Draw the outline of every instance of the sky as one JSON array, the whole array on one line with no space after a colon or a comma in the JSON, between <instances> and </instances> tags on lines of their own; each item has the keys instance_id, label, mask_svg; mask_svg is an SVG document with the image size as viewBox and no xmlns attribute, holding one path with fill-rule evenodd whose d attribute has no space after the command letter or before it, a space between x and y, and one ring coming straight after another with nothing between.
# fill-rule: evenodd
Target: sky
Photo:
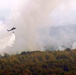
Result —
<instances>
[{"instance_id":1,"label":"sky","mask_svg":"<svg viewBox=\"0 0 76 75\"><path fill-rule=\"evenodd\" d=\"M22 51L30 51L41 50L41 51L49 49L52 50L60 50L64 49L68 47L74 49L72 48L76 48L76 29L75 31L76 23L76 0L0 0L0 31L0 38L1 42L0 45L2 48L0 50L1 53L7 52L8 53L18 53ZM9 32L8 34L7 29L13 28L11 27L15 26L17 29L16 28L15 33ZM6 45L7 40L8 42Z\"/></svg>"},{"instance_id":2,"label":"sky","mask_svg":"<svg viewBox=\"0 0 76 75\"><path fill-rule=\"evenodd\" d=\"M16 3L18 0L0 0L0 19L2 20L6 20L10 14L12 8Z\"/></svg>"}]
</instances>

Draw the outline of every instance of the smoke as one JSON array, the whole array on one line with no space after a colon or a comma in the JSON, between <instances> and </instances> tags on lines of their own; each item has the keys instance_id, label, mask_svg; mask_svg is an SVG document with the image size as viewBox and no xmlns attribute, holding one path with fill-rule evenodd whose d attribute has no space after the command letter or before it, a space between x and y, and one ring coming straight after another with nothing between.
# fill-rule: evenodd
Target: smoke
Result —
<instances>
[{"instance_id":1,"label":"smoke","mask_svg":"<svg viewBox=\"0 0 76 75\"><path fill-rule=\"evenodd\" d=\"M8 52L4 50L7 48L10 47L12 47L12 46L14 43L15 39L15 35L11 33L8 33L7 30L8 27L2 22L0 22L0 54L4 55L3 54Z\"/></svg>"},{"instance_id":2,"label":"smoke","mask_svg":"<svg viewBox=\"0 0 76 75\"><path fill-rule=\"evenodd\" d=\"M3 54L8 52L4 50L7 48L10 47L12 47L12 46L14 43L15 39L15 35L13 34L11 35L10 35L4 38L0 39L0 54L4 55Z\"/></svg>"},{"instance_id":3,"label":"smoke","mask_svg":"<svg viewBox=\"0 0 76 75\"><path fill-rule=\"evenodd\" d=\"M17 0L19 1L15 3L11 9L11 13L8 19L6 24L9 25L10 29L13 25L14 26L17 28L15 32L16 39L14 44L12 48L11 49L10 47L11 51L9 50L10 53L15 53L20 52L25 50L26 51L40 50L44 50L48 49L51 50L64 49L68 47L69 48L75 48L74 45L75 47L76 39L76 28L75 30L76 26L76 1L74 0Z\"/></svg>"},{"instance_id":4,"label":"smoke","mask_svg":"<svg viewBox=\"0 0 76 75\"><path fill-rule=\"evenodd\" d=\"M13 26L11 25L15 25L17 28L16 32L15 30L16 40L14 46L12 49L17 50L12 52L19 52L23 50L27 51L40 50L44 50L48 49L52 50L59 49L64 49L68 47L68 48L72 48L73 43L76 41L75 37L76 33L74 32L76 32L75 27L76 29L76 23L75 19L76 5L75 6L76 1L74 0L65 0L67 1L59 0L47 0L49 1L43 0L20 0L18 4L16 5L15 6L11 12L12 12L9 18L9 22L8 20L7 24Z\"/></svg>"},{"instance_id":5,"label":"smoke","mask_svg":"<svg viewBox=\"0 0 76 75\"><path fill-rule=\"evenodd\" d=\"M17 9L15 8L13 12L12 10L12 14L9 19L12 19L9 21L11 22L7 24L11 25L11 24L16 26L17 28L16 33L15 31L16 38L15 47L13 47L19 50L21 50L19 49L29 51L38 50L45 50L44 45L45 47L44 41L42 39L43 36L42 35L40 31L40 30L44 28L46 31L46 27L49 26L50 22L51 21L49 16L51 11L56 7L57 4L58 6L58 2L61 0L52 1L54 0L49 1L51 0L46 1L44 0L24 0L18 3L21 3L19 7L17 4L17 7L16 5Z\"/></svg>"}]
</instances>

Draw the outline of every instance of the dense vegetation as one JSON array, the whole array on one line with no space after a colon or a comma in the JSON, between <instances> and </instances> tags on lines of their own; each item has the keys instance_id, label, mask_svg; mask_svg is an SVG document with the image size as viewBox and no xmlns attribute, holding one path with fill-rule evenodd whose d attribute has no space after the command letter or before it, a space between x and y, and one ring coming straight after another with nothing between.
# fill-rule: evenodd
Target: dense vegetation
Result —
<instances>
[{"instance_id":1,"label":"dense vegetation","mask_svg":"<svg viewBox=\"0 0 76 75\"><path fill-rule=\"evenodd\" d=\"M3 55L5 56L0 56L0 75L76 75L76 50L71 50L67 49L64 51L45 51L39 52L41 51L27 52L22 52L21 54L11 55L11 56L7 54Z\"/></svg>"}]
</instances>

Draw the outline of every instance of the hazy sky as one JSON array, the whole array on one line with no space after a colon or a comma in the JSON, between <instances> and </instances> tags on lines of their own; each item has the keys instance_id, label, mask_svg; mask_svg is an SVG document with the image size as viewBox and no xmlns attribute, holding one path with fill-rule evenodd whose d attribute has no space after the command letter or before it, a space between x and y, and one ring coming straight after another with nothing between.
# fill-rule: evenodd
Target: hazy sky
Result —
<instances>
[{"instance_id":1,"label":"hazy sky","mask_svg":"<svg viewBox=\"0 0 76 75\"><path fill-rule=\"evenodd\" d=\"M10 14L11 10L12 9L15 4L16 6L16 3L20 0L0 0L0 19L3 20L7 19Z\"/></svg>"}]
</instances>

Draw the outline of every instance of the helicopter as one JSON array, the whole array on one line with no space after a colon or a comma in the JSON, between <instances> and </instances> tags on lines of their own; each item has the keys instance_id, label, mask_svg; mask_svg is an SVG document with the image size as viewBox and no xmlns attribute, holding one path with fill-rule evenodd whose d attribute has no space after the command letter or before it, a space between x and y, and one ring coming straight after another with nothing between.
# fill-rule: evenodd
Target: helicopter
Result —
<instances>
[{"instance_id":1,"label":"helicopter","mask_svg":"<svg viewBox=\"0 0 76 75\"><path fill-rule=\"evenodd\" d=\"M16 27L11 28L10 30L6 30L9 32L12 31L16 29Z\"/></svg>"},{"instance_id":2,"label":"helicopter","mask_svg":"<svg viewBox=\"0 0 76 75\"><path fill-rule=\"evenodd\" d=\"M14 34L14 29L15 31L16 27L14 27L9 30L7 30L8 32L13 31Z\"/></svg>"}]
</instances>

